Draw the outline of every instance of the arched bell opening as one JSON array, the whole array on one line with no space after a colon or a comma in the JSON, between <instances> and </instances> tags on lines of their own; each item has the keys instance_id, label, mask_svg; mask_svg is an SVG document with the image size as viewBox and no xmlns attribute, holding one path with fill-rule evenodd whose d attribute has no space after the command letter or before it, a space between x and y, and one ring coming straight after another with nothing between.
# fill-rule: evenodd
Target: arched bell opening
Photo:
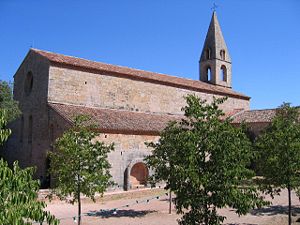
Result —
<instances>
[{"instance_id":1,"label":"arched bell opening","mask_svg":"<svg viewBox=\"0 0 300 225\"><path fill-rule=\"evenodd\" d=\"M220 52L220 55L221 59L225 61L225 50L223 48Z\"/></svg>"},{"instance_id":2,"label":"arched bell opening","mask_svg":"<svg viewBox=\"0 0 300 225\"><path fill-rule=\"evenodd\" d=\"M211 49L209 48L208 47L205 51L205 58L208 60L212 59L211 58Z\"/></svg>"},{"instance_id":3,"label":"arched bell opening","mask_svg":"<svg viewBox=\"0 0 300 225\"><path fill-rule=\"evenodd\" d=\"M207 67L206 70L206 79L209 83L212 79L211 68L209 67Z\"/></svg>"},{"instance_id":4,"label":"arched bell opening","mask_svg":"<svg viewBox=\"0 0 300 225\"><path fill-rule=\"evenodd\" d=\"M220 80L226 82L227 82L227 70L226 66L222 65L220 69Z\"/></svg>"}]
</instances>

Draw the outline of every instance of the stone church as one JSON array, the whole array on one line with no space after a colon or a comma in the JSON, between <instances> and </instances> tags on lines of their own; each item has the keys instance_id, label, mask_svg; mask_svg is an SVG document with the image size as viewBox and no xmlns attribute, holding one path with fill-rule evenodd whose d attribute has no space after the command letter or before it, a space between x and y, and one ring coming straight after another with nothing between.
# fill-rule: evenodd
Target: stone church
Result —
<instances>
[{"instance_id":1,"label":"stone church","mask_svg":"<svg viewBox=\"0 0 300 225\"><path fill-rule=\"evenodd\" d=\"M98 139L107 143L115 142L115 151L108 156L112 167L111 173L115 182L126 190L135 187L145 185L149 172L143 160L145 156L152 152L143 143L158 140L160 131L164 128L169 121L181 118L183 113L181 109L185 104L184 96L188 94L195 94L210 102L215 97L228 97L228 100L221 106L225 113L233 118L233 123L239 124L242 120L250 123L255 133L266 125L275 114L275 110L250 110L250 97L232 90L232 77L231 68L232 64L229 52L223 37L216 13L214 11L209 27L199 63L199 80L193 80L98 62L36 49L30 49L14 76L14 97L20 104L23 115L11 125L13 132L5 148L1 154L10 162L18 159L22 167L37 166L36 177L40 178L44 187L49 186L47 152L52 150L52 143L68 128L72 125L74 116L80 114L88 114L99 127L101 133Z\"/></svg>"}]
</instances>

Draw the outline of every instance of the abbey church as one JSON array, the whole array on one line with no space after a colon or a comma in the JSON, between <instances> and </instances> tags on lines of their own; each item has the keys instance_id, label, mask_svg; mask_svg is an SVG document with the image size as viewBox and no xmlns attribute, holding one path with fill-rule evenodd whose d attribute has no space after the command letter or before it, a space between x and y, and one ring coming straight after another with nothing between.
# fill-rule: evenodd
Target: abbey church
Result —
<instances>
[{"instance_id":1,"label":"abbey church","mask_svg":"<svg viewBox=\"0 0 300 225\"><path fill-rule=\"evenodd\" d=\"M44 187L49 186L47 152L52 150L52 143L67 129L72 126L74 115L83 114L91 116L93 122L97 124L101 133L98 139L107 143L115 142L115 151L109 154L109 160L112 166L111 171L114 181L120 187L126 190L144 185L150 172L144 163L144 157L151 154L151 150L146 148L145 142L155 141L159 140L159 133L169 121L180 119L184 113L180 110L185 104L184 95L195 94L210 102L215 97L229 97L222 107L227 116L233 118L233 123L248 122L254 131L257 132L268 124L276 112L272 110L250 110L250 97L241 93L236 92L232 87L231 58L222 34L216 13L214 11L209 27L199 63L199 80L193 80L162 74L92 61L36 49L30 49L14 76L14 98L19 102L23 115L12 124L12 135L1 155L10 162L18 160L22 167L37 166L36 177L40 179Z\"/></svg>"}]
</instances>

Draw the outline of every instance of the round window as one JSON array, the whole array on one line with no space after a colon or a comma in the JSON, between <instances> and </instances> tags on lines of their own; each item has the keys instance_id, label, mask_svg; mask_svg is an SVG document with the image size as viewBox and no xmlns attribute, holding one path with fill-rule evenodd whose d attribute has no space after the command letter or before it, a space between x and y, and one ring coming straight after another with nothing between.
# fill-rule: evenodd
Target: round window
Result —
<instances>
[{"instance_id":1,"label":"round window","mask_svg":"<svg viewBox=\"0 0 300 225\"><path fill-rule=\"evenodd\" d=\"M27 96L31 93L33 85L33 76L32 72L28 72L25 79L24 88L25 93Z\"/></svg>"}]
</instances>

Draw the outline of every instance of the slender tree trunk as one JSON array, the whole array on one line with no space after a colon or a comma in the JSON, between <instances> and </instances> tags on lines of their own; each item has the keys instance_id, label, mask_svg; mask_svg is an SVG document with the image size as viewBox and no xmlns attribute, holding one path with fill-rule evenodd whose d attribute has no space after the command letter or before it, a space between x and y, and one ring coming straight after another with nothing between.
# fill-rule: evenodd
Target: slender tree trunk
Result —
<instances>
[{"instance_id":1,"label":"slender tree trunk","mask_svg":"<svg viewBox=\"0 0 300 225\"><path fill-rule=\"evenodd\" d=\"M170 188L169 195L169 214L171 214L172 206L172 193Z\"/></svg>"},{"instance_id":2,"label":"slender tree trunk","mask_svg":"<svg viewBox=\"0 0 300 225\"><path fill-rule=\"evenodd\" d=\"M80 191L80 177L78 174L78 185L77 189L78 187L77 191L78 205L78 225L81 225L81 206Z\"/></svg>"},{"instance_id":3,"label":"slender tree trunk","mask_svg":"<svg viewBox=\"0 0 300 225\"><path fill-rule=\"evenodd\" d=\"M288 225L291 225L292 221L291 214L291 188L289 184L288 186L288 200L289 204L288 209Z\"/></svg>"},{"instance_id":4,"label":"slender tree trunk","mask_svg":"<svg viewBox=\"0 0 300 225\"><path fill-rule=\"evenodd\" d=\"M80 195L80 191L78 194L78 225L82 224L81 223L81 204Z\"/></svg>"}]
</instances>

